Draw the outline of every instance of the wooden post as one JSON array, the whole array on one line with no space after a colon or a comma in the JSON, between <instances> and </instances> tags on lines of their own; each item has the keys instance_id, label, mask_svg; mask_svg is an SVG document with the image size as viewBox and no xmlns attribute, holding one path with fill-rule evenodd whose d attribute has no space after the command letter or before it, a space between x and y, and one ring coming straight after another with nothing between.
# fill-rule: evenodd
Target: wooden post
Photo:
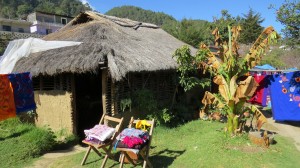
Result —
<instances>
[{"instance_id":1,"label":"wooden post","mask_svg":"<svg viewBox=\"0 0 300 168\"><path fill-rule=\"evenodd\" d=\"M58 76L60 77L60 81L61 83L62 84L62 79L65 77L66 79L68 75L69 75L71 79L70 78L71 82L71 102L72 110L71 114L72 118L72 123L73 121L72 127L73 131L72 129L73 134L77 135L78 123L79 117L78 119L78 114L76 106L76 93L77 95L76 91L75 76L74 74L69 74L64 76L62 75ZM63 89L62 85L61 84L61 88Z\"/></svg>"},{"instance_id":2,"label":"wooden post","mask_svg":"<svg viewBox=\"0 0 300 168\"><path fill-rule=\"evenodd\" d=\"M115 81L112 81L111 84L111 112L113 117L116 113L117 115L118 108L117 110L117 105L116 101L117 103L116 96L116 86Z\"/></svg>"},{"instance_id":3,"label":"wooden post","mask_svg":"<svg viewBox=\"0 0 300 168\"><path fill-rule=\"evenodd\" d=\"M107 114L106 108L106 104L107 100L106 101L107 87L107 81L108 83L107 79L108 69L106 68L107 69L102 69L102 100L103 114Z\"/></svg>"}]
</instances>

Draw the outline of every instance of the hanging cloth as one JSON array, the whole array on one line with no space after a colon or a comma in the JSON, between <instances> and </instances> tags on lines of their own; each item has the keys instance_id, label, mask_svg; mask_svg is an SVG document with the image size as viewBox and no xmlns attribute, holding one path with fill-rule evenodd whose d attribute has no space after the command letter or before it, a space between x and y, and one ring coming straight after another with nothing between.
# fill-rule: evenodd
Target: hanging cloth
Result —
<instances>
[{"instance_id":1,"label":"hanging cloth","mask_svg":"<svg viewBox=\"0 0 300 168\"><path fill-rule=\"evenodd\" d=\"M21 112L27 112L27 111L36 109L36 105L34 99L34 95L32 82L29 71L24 73L12 74L7 75L12 85L14 93L14 100L17 114Z\"/></svg>"},{"instance_id":2,"label":"hanging cloth","mask_svg":"<svg viewBox=\"0 0 300 168\"><path fill-rule=\"evenodd\" d=\"M7 75L0 75L0 121L9 118L14 117L16 116L16 112L14 100L13 89Z\"/></svg>"},{"instance_id":3,"label":"hanging cloth","mask_svg":"<svg viewBox=\"0 0 300 168\"><path fill-rule=\"evenodd\" d=\"M264 90L265 85L264 82L265 75L261 74L254 74L254 76L253 76L256 82L259 84L254 94L250 99L249 102L251 102L253 104L257 104L262 105L262 101Z\"/></svg>"},{"instance_id":4,"label":"hanging cloth","mask_svg":"<svg viewBox=\"0 0 300 168\"><path fill-rule=\"evenodd\" d=\"M274 120L278 121L282 121L286 120L291 121L300 121L300 71L296 71L298 72L293 72L273 75L273 79L271 81L271 100L273 116Z\"/></svg>"}]
</instances>

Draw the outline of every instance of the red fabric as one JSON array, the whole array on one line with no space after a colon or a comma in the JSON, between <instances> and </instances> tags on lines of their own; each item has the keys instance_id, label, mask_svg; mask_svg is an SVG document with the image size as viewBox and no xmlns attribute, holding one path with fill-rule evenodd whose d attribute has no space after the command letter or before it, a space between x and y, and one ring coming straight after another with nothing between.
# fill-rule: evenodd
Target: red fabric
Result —
<instances>
[{"instance_id":1,"label":"red fabric","mask_svg":"<svg viewBox=\"0 0 300 168\"><path fill-rule=\"evenodd\" d=\"M0 75L0 121L8 118L15 117L16 115L16 110L14 100L13 89L11 84L9 80L7 75Z\"/></svg>"},{"instance_id":2,"label":"red fabric","mask_svg":"<svg viewBox=\"0 0 300 168\"><path fill-rule=\"evenodd\" d=\"M263 95L264 89L263 80L265 77L265 75L261 75L255 74L253 76L255 80L259 85L256 90L253 96L250 98L249 102L253 104L258 104L262 105Z\"/></svg>"}]
</instances>

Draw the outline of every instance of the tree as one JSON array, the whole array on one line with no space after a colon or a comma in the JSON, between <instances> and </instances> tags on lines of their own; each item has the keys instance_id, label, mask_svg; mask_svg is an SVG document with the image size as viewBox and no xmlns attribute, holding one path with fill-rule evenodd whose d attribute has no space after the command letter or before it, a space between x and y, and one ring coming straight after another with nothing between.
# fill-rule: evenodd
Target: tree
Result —
<instances>
[{"instance_id":1,"label":"tree","mask_svg":"<svg viewBox=\"0 0 300 168\"><path fill-rule=\"evenodd\" d=\"M260 14L259 13L255 13L250 7L250 9L247 14L243 14L243 18L241 20L241 26L243 30L241 33L241 36L239 42L246 44L248 44L253 43L260 34L262 32L263 28L261 25L261 23L265 20L263 19L262 19Z\"/></svg>"},{"instance_id":2,"label":"tree","mask_svg":"<svg viewBox=\"0 0 300 168\"><path fill-rule=\"evenodd\" d=\"M209 37L208 35L210 34L210 28L211 24L209 22L201 20L195 20L183 19L176 27L176 33L174 34L178 39L183 41L193 46L193 47L198 48L200 43L201 42L213 43L213 40L210 35Z\"/></svg>"},{"instance_id":3,"label":"tree","mask_svg":"<svg viewBox=\"0 0 300 168\"><path fill-rule=\"evenodd\" d=\"M202 100L203 105L204 103L203 111L204 113L208 109L208 105L212 105L216 108L223 111L227 116L227 125L226 127L229 133L233 135L243 130L243 115L246 109L256 113L261 113L255 106L245 107L244 105L251 93L248 88L244 88L246 83L254 81L253 77L244 75L252 68L260 62L262 56L268 49L269 45L277 40L279 36L275 30L271 27L266 28L257 39L246 56L240 58L238 51L239 46L237 41L239 37L241 29L238 25L233 27L228 26L228 41L223 41L217 28L212 32L215 36L215 44L218 49L219 58L218 60L205 44L201 44L200 48L196 54L197 55L192 56L189 49L185 46L175 51L174 56L176 59L179 66L178 71L180 74L180 84L187 90L197 85L203 85L207 84L207 80L202 79L200 80L189 76L196 68L200 68L211 73L213 77L213 82L218 85L219 89L218 94L213 94L207 91ZM260 123L266 122L264 117ZM254 86L252 89L256 89Z\"/></svg>"},{"instance_id":4,"label":"tree","mask_svg":"<svg viewBox=\"0 0 300 168\"><path fill-rule=\"evenodd\" d=\"M228 41L227 26L230 25L228 26L233 26L238 24L236 18L235 18L229 14L228 10L221 10L221 16L220 18L214 17L214 19L212 27L218 27L218 32L219 30L220 34L223 34L222 40Z\"/></svg>"},{"instance_id":5,"label":"tree","mask_svg":"<svg viewBox=\"0 0 300 168\"><path fill-rule=\"evenodd\" d=\"M288 41L288 44L292 46L300 44L300 1L294 1L292 2L288 0L286 0L284 4L277 10L277 20L281 22L282 24L286 26L283 30L283 32Z\"/></svg>"},{"instance_id":6,"label":"tree","mask_svg":"<svg viewBox=\"0 0 300 168\"><path fill-rule=\"evenodd\" d=\"M18 18L25 18L28 14L28 12L29 14L31 10L32 11L31 7L29 5L25 4L21 5L19 5L17 9L17 12L16 12L18 16Z\"/></svg>"}]
</instances>

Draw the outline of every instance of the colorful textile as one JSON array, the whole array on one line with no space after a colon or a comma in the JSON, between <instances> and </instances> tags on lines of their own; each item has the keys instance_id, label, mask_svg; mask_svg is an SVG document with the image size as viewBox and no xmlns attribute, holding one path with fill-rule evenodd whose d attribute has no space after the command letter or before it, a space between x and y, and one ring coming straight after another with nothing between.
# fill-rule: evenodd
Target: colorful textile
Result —
<instances>
[{"instance_id":1,"label":"colorful textile","mask_svg":"<svg viewBox=\"0 0 300 168\"><path fill-rule=\"evenodd\" d=\"M257 104L262 105L263 96L265 84L264 83L265 75L259 74L254 74L253 76L255 80L259 85L256 90L254 94L250 99L249 102L251 102L253 104Z\"/></svg>"},{"instance_id":2,"label":"colorful textile","mask_svg":"<svg viewBox=\"0 0 300 168\"><path fill-rule=\"evenodd\" d=\"M13 90L7 75L0 75L0 121L9 118L14 117L16 116L16 112L14 100Z\"/></svg>"},{"instance_id":3,"label":"colorful textile","mask_svg":"<svg viewBox=\"0 0 300 168\"><path fill-rule=\"evenodd\" d=\"M270 84L270 80L272 77L271 75L267 75L264 79L264 84L265 86L263 90L262 102L262 106L271 108L271 93Z\"/></svg>"},{"instance_id":4,"label":"colorful textile","mask_svg":"<svg viewBox=\"0 0 300 168\"><path fill-rule=\"evenodd\" d=\"M149 138L149 133L146 131L141 130L133 128L126 128L116 137L117 141L114 146L117 147L119 147L118 143L121 142L122 146L126 146L129 148L137 149L142 146L148 141L150 137Z\"/></svg>"},{"instance_id":5,"label":"colorful textile","mask_svg":"<svg viewBox=\"0 0 300 168\"><path fill-rule=\"evenodd\" d=\"M9 74L8 76L13 88L16 111L18 113L36 109L36 105L34 99L34 95L32 81L29 72L25 72L27 73Z\"/></svg>"},{"instance_id":6,"label":"colorful textile","mask_svg":"<svg viewBox=\"0 0 300 168\"><path fill-rule=\"evenodd\" d=\"M283 74L279 74L273 75L273 79L271 81L271 100L273 116L274 120L279 121L289 120L292 121L300 121L300 71L296 71L298 72L292 72Z\"/></svg>"},{"instance_id":7,"label":"colorful textile","mask_svg":"<svg viewBox=\"0 0 300 168\"><path fill-rule=\"evenodd\" d=\"M149 141L148 139L147 141L142 143L143 144L131 145L131 147L130 147L125 143L122 141L116 139L113 143L114 148L125 148L138 149L142 149Z\"/></svg>"},{"instance_id":8,"label":"colorful textile","mask_svg":"<svg viewBox=\"0 0 300 168\"><path fill-rule=\"evenodd\" d=\"M96 139L102 141L102 142L108 139L115 133L115 129L105 125L95 125L92 129L86 130L84 130L84 132L87 138L85 139L90 140Z\"/></svg>"}]
</instances>

